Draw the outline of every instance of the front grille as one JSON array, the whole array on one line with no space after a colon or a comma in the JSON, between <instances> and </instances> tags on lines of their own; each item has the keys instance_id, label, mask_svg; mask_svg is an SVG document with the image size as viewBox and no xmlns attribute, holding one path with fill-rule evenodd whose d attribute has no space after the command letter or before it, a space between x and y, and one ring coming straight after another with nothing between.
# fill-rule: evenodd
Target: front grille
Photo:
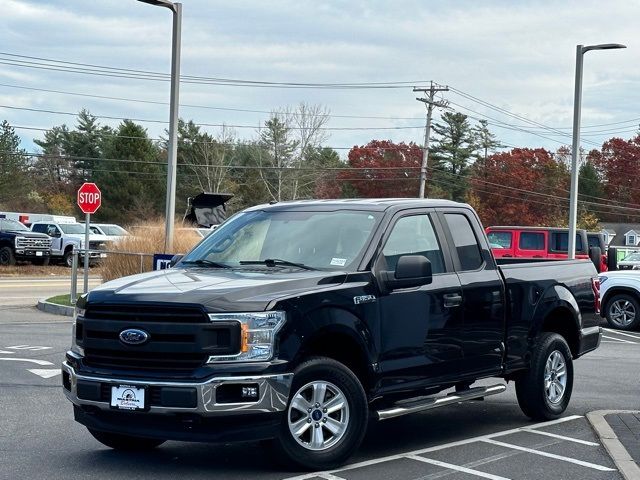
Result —
<instances>
[{"instance_id":1,"label":"front grille","mask_svg":"<svg viewBox=\"0 0 640 480\"><path fill-rule=\"evenodd\" d=\"M51 248L52 240L49 238L40 238L22 237L18 237L16 243L16 248L29 249L38 249L47 250Z\"/></svg>"},{"instance_id":2,"label":"front grille","mask_svg":"<svg viewBox=\"0 0 640 480\"><path fill-rule=\"evenodd\" d=\"M116 320L134 322L161 322L184 323L209 323L209 319L203 311L196 307L167 306L125 305L91 305L86 308L85 318L90 319Z\"/></svg>"},{"instance_id":3,"label":"front grille","mask_svg":"<svg viewBox=\"0 0 640 480\"><path fill-rule=\"evenodd\" d=\"M100 241L90 241L89 244L89 249L92 250L104 250L106 249L106 245L104 242Z\"/></svg>"},{"instance_id":4,"label":"front grille","mask_svg":"<svg viewBox=\"0 0 640 480\"><path fill-rule=\"evenodd\" d=\"M84 316L77 318L76 332L78 345L84 348L84 363L91 367L122 370L182 372L186 375L204 364L210 355L233 355L239 353L240 343L240 325L236 322L210 322L204 311L196 307L153 305L127 306L123 305L88 305ZM124 330L130 328L142 329L149 334L149 341L140 345L129 345L120 341L119 335Z\"/></svg>"}]
</instances>

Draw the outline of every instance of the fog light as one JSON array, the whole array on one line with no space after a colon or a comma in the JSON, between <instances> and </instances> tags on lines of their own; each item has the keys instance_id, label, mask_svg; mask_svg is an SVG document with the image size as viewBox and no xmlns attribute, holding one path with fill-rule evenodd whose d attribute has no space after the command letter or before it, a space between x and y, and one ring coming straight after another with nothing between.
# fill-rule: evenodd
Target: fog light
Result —
<instances>
[{"instance_id":1,"label":"fog light","mask_svg":"<svg viewBox=\"0 0 640 480\"><path fill-rule=\"evenodd\" d=\"M256 387L242 387L241 395L243 399L244 398L254 399L258 397L258 388Z\"/></svg>"}]
</instances>

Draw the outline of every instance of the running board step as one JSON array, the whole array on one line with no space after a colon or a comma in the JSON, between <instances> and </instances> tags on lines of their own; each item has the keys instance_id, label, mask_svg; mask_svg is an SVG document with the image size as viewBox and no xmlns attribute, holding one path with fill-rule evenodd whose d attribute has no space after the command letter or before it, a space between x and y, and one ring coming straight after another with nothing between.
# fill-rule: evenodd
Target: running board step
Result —
<instances>
[{"instance_id":1,"label":"running board step","mask_svg":"<svg viewBox=\"0 0 640 480\"><path fill-rule=\"evenodd\" d=\"M505 384L491 385L493 386L471 388L467 390L452 393L444 397L430 398L406 403L402 405L380 410L376 412L379 420L383 420L431 409L480 398L501 393L507 389Z\"/></svg>"}]
</instances>

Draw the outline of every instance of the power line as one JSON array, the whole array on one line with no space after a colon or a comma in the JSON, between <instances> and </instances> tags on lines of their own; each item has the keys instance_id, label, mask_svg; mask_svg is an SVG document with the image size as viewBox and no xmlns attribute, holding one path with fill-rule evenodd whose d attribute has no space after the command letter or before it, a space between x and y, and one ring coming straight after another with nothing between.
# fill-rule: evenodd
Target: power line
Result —
<instances>
[{"instance_id":1,"label":"power line","mask_svg":"<svg viewBox=\"0 0 640 480\"><path fill-rule=\"evenodd\" d=\"M405 126L383 127L321 127L317 130L330 131L347 131L388 130L397 130L422 129L422 126ZM20 107L8 105L0 105L0 108L4 108L16 110L71 116L77 117L78 113L26 107ZM128 117L112 116L97 114L91 114L97 118L116 120L128 120L136 122L146 123L167 124L168 122L164 120L152 119L144 119ZM221 124L199 123L193 123L198 126L257 129L266 128L253 125ZM306 128L302 127L288 126L287 130L309 130Z\"/></svg>"}]
</instances>

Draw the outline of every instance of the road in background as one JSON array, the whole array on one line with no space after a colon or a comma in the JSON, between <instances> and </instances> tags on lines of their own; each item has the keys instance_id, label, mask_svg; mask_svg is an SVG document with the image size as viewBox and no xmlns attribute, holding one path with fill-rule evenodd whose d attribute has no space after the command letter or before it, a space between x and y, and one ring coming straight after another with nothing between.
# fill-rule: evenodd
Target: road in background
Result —
<instances>
[{"instance_id":1,"label":"road in background","mask_svg":"<svg viewBox=\"0 0 640 480\"><path fill-rule=\"evenodd\" d=\"M8 277L0 278L0 290L1 298L0 308L26 306L34 306L38 300L52 296L66 294L70 293L71 281L71 277L54 276L50 277ZM90 289L102 283L100 277L89 277L89 287ZM82 292L82 275L78 275L78 292Z\"/></svg>"}]
</instances>

